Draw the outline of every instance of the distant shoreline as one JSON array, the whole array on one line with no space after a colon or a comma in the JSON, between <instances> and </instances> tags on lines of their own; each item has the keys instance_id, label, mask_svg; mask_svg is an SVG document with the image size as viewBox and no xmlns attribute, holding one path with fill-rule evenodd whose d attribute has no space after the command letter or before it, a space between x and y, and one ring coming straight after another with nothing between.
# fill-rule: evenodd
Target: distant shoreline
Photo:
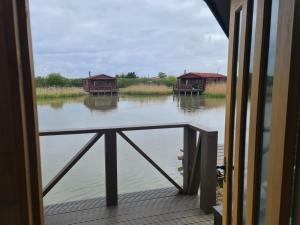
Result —
<instances>
[{"instance_id":1,"label":"distant shoreline","mask_svg":"<svg viewBox=\"0 0 300 225\"><path fill-rule=\"evenodd\" d=\"M85 96L89 95L88 93L84 92L83 88L79 87L42 87L44 88L38 87L36 91L37 100L53 99L64 98L73 98ZM164 85L151 85L137 84L139 85L134 85L119 89L119 95L145 96L164 96L173 94L172 88L168 87ZM225 91L219 87L211 87L206 90L201 96L209 98L226 98L226 91Z\"/></svg>"}]
</instances>

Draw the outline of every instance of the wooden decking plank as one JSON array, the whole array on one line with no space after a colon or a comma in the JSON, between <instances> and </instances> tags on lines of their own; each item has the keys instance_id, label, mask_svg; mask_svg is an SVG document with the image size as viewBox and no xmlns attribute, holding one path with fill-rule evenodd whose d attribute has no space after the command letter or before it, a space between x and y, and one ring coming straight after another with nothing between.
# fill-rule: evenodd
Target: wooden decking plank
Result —
<instances>
[{"instance_id":1,"label":"wooden decking plank","mask_svg":"<svg viewBox=\"0 0 300 225\"><path fill-rule=\"evenodd\" d=\"M176 212L160 215L155 215L151 217L144 217L136 219L124 221L125 220L113 221L90 221L84 224L88 225L101 224L109 225L113 224L132 225L141 225L162 224L174 225L191 224L204 224L213 225L213 216L211 215L200 215L198 209L193 209L195 210L191 210L189 214L187 213Z\"/></svg>"},{"instance_id":2,"label":"wooden decking plank","mask_svg":"<svg viewBox=\"0 0 300 225\"><path fill-rule=\"evenodd\" d=\"M103 222L105 223L99 223L99 221L95 221L92 223L86 223L86 225L92 225L101 224L110 225L114 224L135 225L151 225L156 224L173 225L194 224L209 225L213 225L213 220L212 216L203 216L199 215L189 216L182 215L177 213L177 216L171 219L169 215L165 216L158 216L151 220L144 218L138 220L132 221L134 220L123 222L125 221L123 221L119 223L109 223Z\"/></svg>"},{"instance_id":3,"label":"wooden decking plank","mask_svg":"<svg viewBox=\"0 0 300 225\"><path fill-rule=\"evenodd\" d=\"M112 224L126 224L130 225L141 224L139 225L148 224L172 224L176 225L189 224L207 224L212 225L213 223L213 216L211 215L201 215L201 214L198 209L194 209L190 210L181 210L169 213L160 214L158 215L145 216L141 216L138 218L134 218L128 219L122 217L108 218L85 221L77 223L71 223L74 224L83 224L88 225L99 224L103 224L107 225ZM58 222L57 224L63 224L59 222Z\"/></svg>"},{"instance_id":4,"label":"wooden decking plank","mask_svg":"<svg viewBox=\"0 0 300 225\"><path fill-rule=\"evenodd\" d=\"M176 225L187 224L213 224L213 219L212 215L203 215L199 208L199 196L176 195L177 191L175 188L166 188L164 189L154 190L120 195L120 203L118 206L110 207L106 207L104 198L86 200L68 203L58 204L46 207L46 225L84 224L88 225L99 224L129 224L133 225L138 224L172 224Z\"/></svg>"},{"instance_id":5,"label":"wooden decking plank","mask_svg":"<svg viewBox=\"0 0 300 225\"><path fill-rule=\"evenodd\" d=\"M50 205L45 207L45 213L47 216L52 215L70 212L93 208L106 207L106 202L105 197L101 197L99 198L89 199L85 200L75 201ZM153 190L143 191L123 194L119 195L119 205L125 203L137 201L142 201L151 199L155 199L163 197L173 196L177 195L178 191L177 189L172 187L172 188L155 189Z\"/></svg>"},{"instance_id":6,"label":"wooden decking plank","mask_svg":"<svg viewBox=\"0 0 300 225\"><path fill-rule=\"evenodd\" d=\"M103 208L96 208L78 211L51 216L52 220L59 221L59 223L63 223L68 224L72 222L78 222L87 220L91 219L99 219L103 218L105 219L121 217L129 217L141 215L143 216L152 215L156 215L167 212L172 211L179 211L183 209L193 209L197 207L199 203L199 199L189 196L172 196L172 197L148 200L135 202L131 202L121 205L117 207ZM76 217L79 215L81 215L77 221Z\"/></svg>"}]
</instances>

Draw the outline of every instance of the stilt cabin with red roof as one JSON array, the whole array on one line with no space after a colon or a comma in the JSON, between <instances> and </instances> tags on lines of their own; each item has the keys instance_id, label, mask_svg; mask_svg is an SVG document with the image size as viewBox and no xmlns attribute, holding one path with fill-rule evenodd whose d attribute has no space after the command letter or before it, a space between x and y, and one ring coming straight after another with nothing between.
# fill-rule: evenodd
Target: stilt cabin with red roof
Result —
<instances>
[{"instance_id":1,"label":"stilt cabin with red roof","mask_svg":"<svg viewBox=\"0 0 300 225\"><path fill-rule=\"evenodd\" d=\"M114 77L103 74L99 74L101 75L88 76L90 77L83 79L83 85L84 91L89 92L89 93L94 95L99 94L113 94L118 93L117 79Z\"/></svg>"},{"instance_id":2,"label":"stilt cabin with red roof","mask_svg":"<svg viewBox=\"0 0 300 225\"><path fill-rule=\"evenodd\" d=\"M205 73L191 72L182 75L177 78L177 82L173 89L174 93L179 94L196 94L198 95L205 91L207 84L211 83L226 82L227 78L227 77L221 74L215 73Z\"/></svg>"}]
</instances>

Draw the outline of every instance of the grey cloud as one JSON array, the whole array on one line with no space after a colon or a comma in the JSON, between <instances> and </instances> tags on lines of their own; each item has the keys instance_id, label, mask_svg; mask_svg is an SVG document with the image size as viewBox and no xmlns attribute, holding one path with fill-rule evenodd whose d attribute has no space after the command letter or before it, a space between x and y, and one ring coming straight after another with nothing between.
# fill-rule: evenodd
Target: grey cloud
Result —
<instances>
[{"instance_id":1,"label":"grey cloud","mask_svg":"<svg viewBox=\"0 0 300 225\"><path fill-rule=\"evenodd\" d=\"M51 72L60 72L71 77L82 77L90 70L94 73L101 73L114 74L123 72L134 71L141 75L156 75L160 70L170 74L179 75L185 68L189 71L205 71L226 73L228 40L205 4L202 0L104 0L94 1L72 0L30 0L31 19L35 66L36 75L44 75Z\"/></svg>"}]
</instances>

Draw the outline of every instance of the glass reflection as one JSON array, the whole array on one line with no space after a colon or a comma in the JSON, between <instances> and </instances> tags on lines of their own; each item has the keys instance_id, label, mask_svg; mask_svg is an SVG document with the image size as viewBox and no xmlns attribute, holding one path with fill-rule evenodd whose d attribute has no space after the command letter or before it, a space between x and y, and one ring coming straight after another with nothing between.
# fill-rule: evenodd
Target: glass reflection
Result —
<instances>
[{"instance_id":1,"label":"glass reflection","mask_svg":"<svg viewBox=\"0 0 300 225\"><path fill-rule=\"evenodd\" d=\"M234 108L232 117L234 118L233 124L232 125L233 129L232 142L232 159L233 159L231 163L233 169L234 167L235 163L234 164L235 158L235 140L237 121L237 117L236 113L237 109L237 99L236 94L239 76L240 51L241 47L241 37L242 25L243 11L241 10L237 12L236 11L235 20L236 25L235 23L236 28L235 33L235 40L234 49L236 57L234 66L233 71L233 79L232 81L234 90L232 96L234 104L233 108ZM231 196L229 197L228 198L230 202L234 202L232 201L234 178L234 169L233 170L232 168L231 188ZM231 208L233 211L233 205L232 203ZM236 206L234 207L238 207L240 206Z\"/></svg>"},{"instance_id":2,"label":"glass reflection","mask_svg":"<svg viewBox=\"0 0 300 225\"><path fill-rule=\"evenodd\" d=\"M247 191L247 173L248 159L249 137L250 112L250 108L251 106L250 102L251 96L251 91L252 81L254 60L255 38L256 19L257 13L257 0L253 0L252 11L252 16L251 35L249 51L249 66L247 75L246 80L246 90L245 109L246 117L245 126L245 138L244 159L244 177L243 190L244 188L243 195L243 224L245 224L246 216L246 201L247 195L246 197Z\"/></svg>"},{"instance_id":3,"label":"glass reflection","mask_svg":"<svg viewBox=\"0 0 300 225\"><path fill-rule=\"evenodd\" d=\"M269 151L270 135L271 122L272 102L272 93L274 73L275 67L276 51L277 33L277 29L279 0L272 0L271 8L270 34L269 38L268 55L268 59L267 70L264 79L264 97L263 101L264 105L263 114L263 130L261 152L261 162L260 185L260 191L259 208L258 219L259 225L263 225L265 221L266 196L267 192L267 172Z\"/></svg>"}]
</instances>

